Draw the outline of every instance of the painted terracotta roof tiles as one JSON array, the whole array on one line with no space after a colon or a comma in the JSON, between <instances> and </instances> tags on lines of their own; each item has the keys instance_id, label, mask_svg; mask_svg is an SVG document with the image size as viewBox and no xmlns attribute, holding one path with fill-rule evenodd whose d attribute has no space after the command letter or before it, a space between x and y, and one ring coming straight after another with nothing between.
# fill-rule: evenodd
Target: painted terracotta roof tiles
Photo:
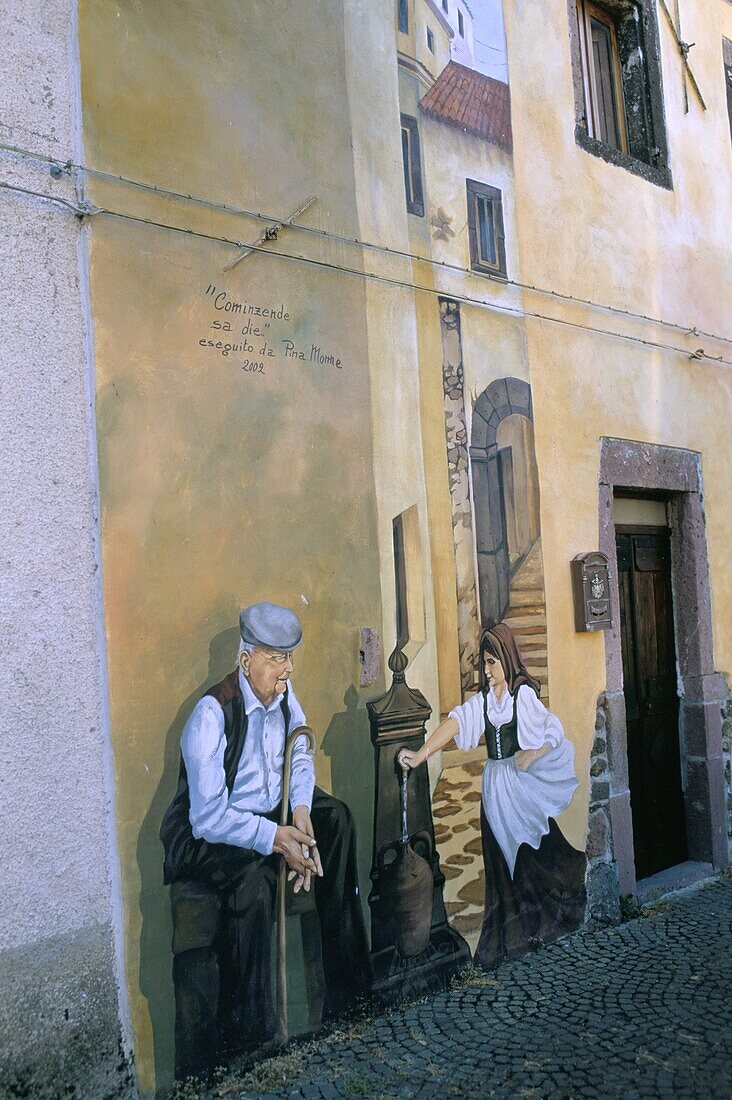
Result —
<instances>
[{"instance_id":1,"label":"painted terracotta roof tiles","mask_svg":"<svg viewBox=\"0 0 732 1100\"><path fill-rule=\"evenodd\" d=\"M451 60L420 102L420 109L431 117L460 128L498 145L508 152L512 152L512 138L510 108L510 93L508 85Z\"/></svg>"}]
</instances>

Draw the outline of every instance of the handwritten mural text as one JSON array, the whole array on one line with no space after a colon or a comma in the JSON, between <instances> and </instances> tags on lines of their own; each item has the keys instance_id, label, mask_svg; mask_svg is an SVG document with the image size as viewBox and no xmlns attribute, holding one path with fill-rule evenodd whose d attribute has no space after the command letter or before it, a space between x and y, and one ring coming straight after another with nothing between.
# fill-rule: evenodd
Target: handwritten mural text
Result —
<instances>
[{"instance_id":1,"label":"handwritten mural text","mask_svg":"<svg viewBox=\"0 0 732 1100\"><path fill-rule=\"evenodd\" d=\"M293 319L284 302L263 303L236 299L213 284L209 284L204 293L207 303L215 311L208 317L206 334L199 333L197 342L199 347L216 353L246 373L266 374L265 366L296 361L306 363L316 367L343 369L343 361L336 351L319 343L295 342L294 334L282 329Z\"/></svg>"}]
</instances>

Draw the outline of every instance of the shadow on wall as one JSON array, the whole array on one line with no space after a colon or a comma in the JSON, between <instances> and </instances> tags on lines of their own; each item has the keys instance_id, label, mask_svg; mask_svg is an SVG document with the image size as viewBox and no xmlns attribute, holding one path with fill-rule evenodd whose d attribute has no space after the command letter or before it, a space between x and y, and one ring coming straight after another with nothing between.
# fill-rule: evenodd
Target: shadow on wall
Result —
<instances>
[{"instance_id":1,"label":"shadow on wall","mask_svg":"<svg viewBox=\"0 0 732 1100\"><path fill-rule=\"evenodd\" d=\"M233 627L219 633L210 641L208 676L183 702L166 734L161 780L140 831L137 848L137 858L141 882L140 906L142 922L140 944L139 984L141 992L147 1001L151 1021L155 1078L159 1090L172 1083L174 1058L174 1012L172 982L172 927L168 890L163 884L163 850L158 835L163 816L176 790L180 763L180 740L184 726L194 706L209 687L232 671L240 638L238 627Z\"/></svg>"},{"instance_id":2,"label":"shadow on wall","mask_svg":"<svg viewBox=\"0 0 732 1100\"><path fill-rule=\"evenodd\" d=\"M176 789L180 763L180 740L184 726L194 706L209 687L232 671L239 641L239 630L234 626L214 636L210 643L208 676L183 702L166 734L162 776L140 831L137 848L137 858L141 882L140 907L142 920L140 946L139 983L141 992L147 1001L151 1024L155 1078L159 1093L172 1084L174 1059L174 1008L172 982L172 927L168 890L163 884L163 851L158 834L163 816ZM359 884L368 928L369 922L367 901L370 873L374 793L373 777L374 771L367 712L354 685L350 685L344 695L345 710L333 714L322 741L322 750L331 762L332 793L346 803L352 811L357 827Z\"/></svg>"},{"instance_id":3,"label":"shadow on wall","mask_svg":"<svg viewBox=\"0 0 732 1100\"><path fill-rule=\"evenodd\" d=\"M334 714L324 735L321 747L331 763L332 794L347 804L356 823L359 885L367 929L370 925L367 899L370 886L374 801L374 758L367 712L363 704L359 709L360 697L355 685L350 685L344 695L345 711Z\"/></svg>"}]
</instances>

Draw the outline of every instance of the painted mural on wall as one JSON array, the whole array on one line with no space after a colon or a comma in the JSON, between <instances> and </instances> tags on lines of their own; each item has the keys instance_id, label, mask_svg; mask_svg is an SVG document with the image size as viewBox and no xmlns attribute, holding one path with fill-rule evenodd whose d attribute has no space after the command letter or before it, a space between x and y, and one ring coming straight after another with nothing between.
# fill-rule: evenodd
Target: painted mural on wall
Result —
<instances>
[{"instance_id":1,"label":"painted mural on wall","mask_svg":"<svg viewBox=\"0 0 732 1100\"><path fill-rule=\"evenodd\" d=\"M365 5L329 0L316 7L276 2L156 5L85 0L80 17L86 144L96 162L120 170L90 184L90 199L125 216L94 222L91 243L104 581L120 863L125 901L125 975L141 1094L335 1019L365 996L386 1004L444 987L473 958L485 968L577 926L584 907L584 858L556 824L578 786L572 744L548 706L548 657L533 401L520 318L480 308L487 290L509 306L518 299L509 100L499 1ZM411 254L434 260L436 287L417 293ZM460 123L464 95L487 105L472 130ZM190 134L206 134L216 157L199 156ZM129 179L154 180L170 190L128 189Z\"/></svg>"},{"instance_id":2,"label":"painted mural on wall","mask_svg":"<svg viewBox=\"0 0 732 1100\"><path fill-rule=\"evenodd\" d=\"M509 630L517 654L542 707L549 706L547 626L541 539L539 481L533 434L533 402L530 384L519 377L495 377L475 398L468 414L464 378L474 365L464 359L461 312L457 303L443 303L442 314L446 439L452 503L458 603L462 611L458 621L462 695L465 705L473 705L486 682L482 646L488 629L498 627ZM482 860L484 825L477 811L482 765L474 759L463 761L447 742L443 771L433 794L439 835L449 861L446 895L455 925L465 934L476 934L482 924L486 866ZM473 801L458 797L461 791Z\"/></svg>"},{"instance_id":3,"label":"painted mural on wall","mask_svg":"<svg viewBox=\"0 0 732 1100\"><path fill-rule=\"evenodd\" d=\"M224 680L210 688L195 706L182 732L180 782L160 828L165 854L164 881L171 886L176 1077L182 1080L218 1066L228 1059L278 1038L287 1039L285 939L278 938L278 1017L273 1003L271 946L278 893L281 924L286 916L285 896L290 883L293 897L313 891L319 925L323 987L322 1022L344 1012L370 989L367 939L357 880L354 824L348 807L316 786L312 753L314 737L290 682L294 653L303 640L301 622L291 610L264 601L241 610L239 625L241 638L237 667Z\"/></svg>"},{"instance_id":4,"label":"painted mural on wall","mask_svg":"<svg viewBox=\"0 0 732 1100\"><path fill-rule=\"evenodd\" d=\"M560 721L541 703L539 682L527 671L511 627L501 622L483 632L480 644L480 689L469 701L455 708L418 751L402 750L399 759L404 767L415 768L454 741L460 750L472 750L484 739L488 758L483 770L480 803L480 829L485 888L480 936L474 954L475 963L489 969L506 959L518 956L539 942L548 942L578 928L584 918L586 857L568 843L554 819L569 806L578 783L575 773L573 745L565 737Z\"/></svg>"}]
</instances>

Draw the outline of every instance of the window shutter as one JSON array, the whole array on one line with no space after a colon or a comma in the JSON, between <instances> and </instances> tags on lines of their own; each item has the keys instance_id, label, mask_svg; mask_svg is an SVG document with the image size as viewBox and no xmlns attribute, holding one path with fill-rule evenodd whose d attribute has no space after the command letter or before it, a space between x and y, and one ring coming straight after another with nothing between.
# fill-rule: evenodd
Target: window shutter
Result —
<instances>
[{"instance_id":1,"label":"window shutter","mask_svg":"<svg viewBox=\"0 0 732 1100\"><path fill-rule=\"evenodd\" d=\"M616 118L617 111L614 94L612 66L613 62L611 34L609 28L595 19L590 20L592 36L591 43L593 52L596 98L596 122L599 130L598 137L608 144L619 147L618 128Z\"/></svg>"},{"instance_id":2,"label":"window shutter","mask_svg":"<svg viewBox=\"0 0 732 1100\"><path fill-rule=\"evenodd\" d=\"M505 234L502 204L502 199L500 197L493 199L494 217L494 223L496 232L497 254L499 271L503 274L507 273L505 241Z\"/></svg>"},{"instance_id":3,"label":"window shutter","mask_svg":"<svg viewBox=\"0 0 732 1100\"><path fill-rule=\"evenodd\" d=\"M479 252L477 229L478 215L476 198L476 194L470 187L470 182L468 182L467 196L469 245L471 266L475 266L478 262L480 253Z\"/></svg>"},{"instance_id":4,"label":"window shutter","mask_svg":"<svg viewBox=\"0 0 732 1100\"><path fill-rule=\"evenodd\" d=\"M416 120L413 120L413 127L411 132L412 142L412 158L411 165L412 171L413 207L412 212L419 216L424 216L423 186L421 164L421 151L419 133Z\"/></svg>"},{"instance_id":5,"label":"window shutter","mask_svg":"<svg viewBox=\"0 0 732 1100\"><path fill-rule=\"evenodd\" d=\"M423 187L421 165L421 152L418 125L415 118L405 114L401 114L402 142L404 164L405 186L408 212L420 216L424 216L424 208Z\"/></svg>"}]
</instances>

